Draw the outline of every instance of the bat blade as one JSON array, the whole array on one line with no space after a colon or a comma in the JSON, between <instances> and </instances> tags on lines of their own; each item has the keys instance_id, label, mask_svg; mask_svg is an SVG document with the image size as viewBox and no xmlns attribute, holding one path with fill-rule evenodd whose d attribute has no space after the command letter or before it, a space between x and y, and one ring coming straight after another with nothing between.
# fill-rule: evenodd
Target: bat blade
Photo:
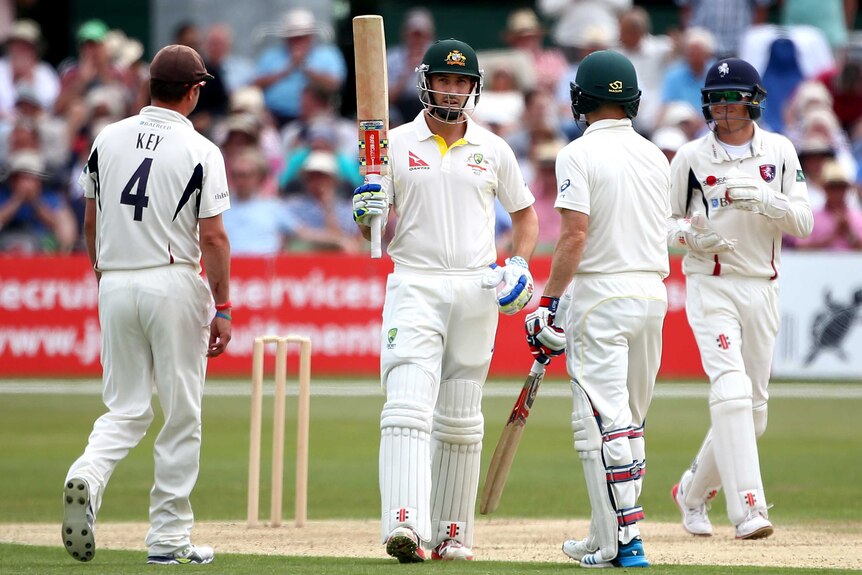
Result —
<instances>
[{"instance_id":1,"label":"bat blade","mask_svg":"<svg viewBox=\"0 0 862 575\"><path fill-rule=\"evenodd\" d=\"M379 183L388 170L388 136L389 120L388 83L384 26L382 17L378 15L364 15L353 18L353 29L355 60L358 133L360 172L365 178L366 183ZM381 257L381 217L374 217L371 226L371 257L376 258Z\"/></svg>"},{"instance_id":2,"label":"bat blade","mask_svg":"<svg viewBox=\"0 0 862 575\"><path fill-rule=\"evenodd\" d=\"M486 515L494 512L498 506L523 433L532 406L545 373L545 367L541 362L535 361L503 429L491 460L480 500L480 513Z\"/></svg>"}]
</instances>

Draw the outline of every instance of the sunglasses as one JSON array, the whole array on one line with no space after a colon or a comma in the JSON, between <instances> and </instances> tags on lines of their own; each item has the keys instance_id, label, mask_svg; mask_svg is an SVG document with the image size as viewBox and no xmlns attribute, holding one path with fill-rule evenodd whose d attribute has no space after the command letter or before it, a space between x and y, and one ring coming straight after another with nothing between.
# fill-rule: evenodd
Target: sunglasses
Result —
<instances>
[{"instance_id":1,"label":"sunglasses","mask_svg":"<svg viewBox=\"0 0 862 575\"><path fill-rule=\"evenodd\" d=\"M751 98L752 94L747 92L733 91L717 91L707 93L707 97L710 104L729 103L737 103L744 102L746 98Z\"/></svg>"}]
</instances>

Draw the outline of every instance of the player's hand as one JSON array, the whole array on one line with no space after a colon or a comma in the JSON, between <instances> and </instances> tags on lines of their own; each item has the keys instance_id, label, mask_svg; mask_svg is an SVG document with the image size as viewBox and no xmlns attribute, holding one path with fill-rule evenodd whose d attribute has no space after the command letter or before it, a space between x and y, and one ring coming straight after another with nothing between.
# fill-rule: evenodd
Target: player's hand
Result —
<instances>
[{"instance_id":1,"label":"player's hand","mask_svg":"<svg viewBox=\"0 0 862 575\"><path fill-rule=\"evenodd\" d=\"M370 226L372 218L376 216L385 216L388 206L388 201L386 193L382 191L380 184L365 184L355 189L353 196L353 217L355 222L360 225L366 226Z\"/></svg>"},{"instance_id":2,"label":"player's hand","mask_svg":"<svg viewBox=\"0 0 862 575\"><path fill-rule=\"evenodd\" d=\"M232 327L231 320L220 317L214 317L210 326L210 336L207 351L207 358L216 357L220 355L225 351L228 344L231 339Z\"/></svg>"},{"instance_id":3,"label":"player's hand","mask_svg":"<svg viewBox=\"0 0 862 575\"><path fill-rule=\"evenodd\" d=\"M497 296L498 305L502 313L508 315L514 315L523 309L531 299L534 289L534 283L526 261L520 255L506 259L502 272L501 280L505 284Z\"/></svg>"},{"instance_id":4,"label":"player's hand","mask_svg":"<svg viewBox=\"0 0 862 575\"><path fill-rule=\"evenodd\" d=\"M771 190L755 178L739 170L734 170L725 179L725 197L733 208L760 214L773 219L780 219L785 215L789 207L789 202L786 197Z\"/></svg>"},{"instance_id":5,"label":"player's hand","mask_svg":"<svg viewBox=\"0 0 862 575\"><path fill-rule=\"evenodd\" d=\"M566 338L563 329L554 324L559 303L559 298L542 296L539 307L533 312L527 316L525 323L525 329L529 346L532 354L537 361L547 364L552 357L564 354L566 346Z\"/></svg>"},{"instance_id":6,"label":"player's hand","mask_svg":"<svg viewBox=\"0 0 862 575\"><path fill-rule=\"evenodd\" d=\"M675 220L668 225L675 227L672 237L672 245L685 246L688 250L706 253L723 253L735 250L736 240L726 239L711 228L708 220L702 212L696 211L690 218Z\"/></svg>"}]
</instances>

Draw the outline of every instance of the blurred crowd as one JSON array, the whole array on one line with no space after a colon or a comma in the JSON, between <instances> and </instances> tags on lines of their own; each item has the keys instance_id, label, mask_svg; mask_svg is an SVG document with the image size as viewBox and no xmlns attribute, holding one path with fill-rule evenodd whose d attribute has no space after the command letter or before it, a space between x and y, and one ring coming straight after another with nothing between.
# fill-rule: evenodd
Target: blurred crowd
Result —
<instances>
[{"instance_id":1,"label":"blurred crowd","mask_svg":"<svg viewBox=\"0 0 862 575\"><path fill-rule=\"evenodd\" d=\"M774 0L678 0L679 24L667 35L652 34L650 12L628 0L537 0L535 7L510 12L497 49L478 51L485 84L472 118L509 141L535 197L540 223L539 252L552 252L559 230L554 165L557 152L585 129L571 118L569 88L581 59L595 50L612 48L623 52L635 65L643 94L635 128L672 158L678 147L708 131L701 112L700 88L709 65L718 58L737 56L755 65L768 92L761 124L785 135L797 146L815 213L814 234L791 245L798 249L862 250L862 209L857 184L862 182L862 34L854 31L856 0L781 0L778 25L766 21ZM225 156L232 208L223 215L234 255L270 255L285 251L328 250L353 254L365 246L352 220L351 191L362 182L358 169L355 119L338 115L348 71L344 54L321 33L327 26L304 8L285 12L272 33L279 38L250 59L234 53L232 27L222 22L203 29L191 22L176 27L173 42L197 48L215 78L203 88L198 108L190 118L198 130L220 146ZM45 41L37 22L17 19L4 42L0 68L0 251L20 253L68 253L82 250L83 197L76 182L95 136L104 125L133 114L148 103L148 68L142 43L96 19L83 23L75 33L77 52L55 67L40 59ZM411 8L399 24L399 42L387 50L391 127L412 120L422 109L416 90L416 66L437 36L433 14L425 8ZM500 251L506 252L512 223L500 207L497 225Z\"/></svg>"}]
</instances>

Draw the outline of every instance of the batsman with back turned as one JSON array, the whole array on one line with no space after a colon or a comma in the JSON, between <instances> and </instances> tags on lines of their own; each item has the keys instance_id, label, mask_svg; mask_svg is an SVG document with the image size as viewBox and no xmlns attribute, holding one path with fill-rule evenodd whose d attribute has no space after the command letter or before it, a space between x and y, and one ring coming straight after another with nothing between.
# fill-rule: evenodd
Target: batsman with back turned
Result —
<instances>
[{"instance_id":1,"label":"batsman with back turned","mask_svg":"<svg viewBox=\"0 0 862 575\"><path fill-rule=\"evenodd\" d=\"M387 281L381 338L381 381L386 393L380 424L379 482L382 514L381 537L387 553L403 563L424 561L428 555L437 560L472 560L474 512L478 488L483 431L482 390L490 365L499 313L516 314L529 302L534 285L527 265L536 245L538 226L533 197L526 185L513 152L502 139L474 123L468 116L481 96L483 77L474 50L464 42L448 38L429 47L418 70L419 97L425 109L412 121L389 132L389 170L380 184L363 184L354 194L354 218L368 239L372 218L396 214L397 222L388 251L395 266ZM495 197L511 213L514 229L513 252L501 271L487 269L495 260ZM499 279L504 284L498 293L494 289Z\"/></svg>"}]
</instances>

